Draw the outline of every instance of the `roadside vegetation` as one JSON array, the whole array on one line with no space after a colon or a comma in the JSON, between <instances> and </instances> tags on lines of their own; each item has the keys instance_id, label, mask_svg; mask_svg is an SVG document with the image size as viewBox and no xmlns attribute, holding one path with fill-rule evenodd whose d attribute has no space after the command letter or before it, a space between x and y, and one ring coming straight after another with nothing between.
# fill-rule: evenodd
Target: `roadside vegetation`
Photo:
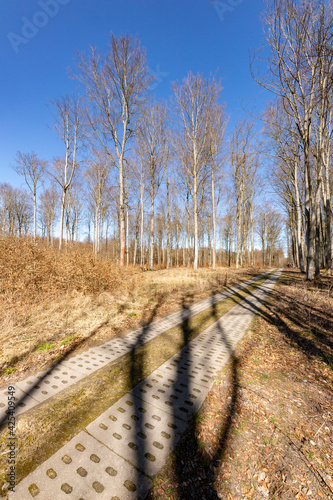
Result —
<instances>
[{"instance_id":1,"label":"roadside vegetation","mask_svg":"<svg viewBox=\"0 0 333 500\"><path fill-rule=\"evenodd\" d=\"M144 272L138 267L121 267L104 259L95 258L89 246L81 245L70 246L62 252L47 246L41 241L24 238L2 238L0 245L0 387L6 386L9 380L13 382L27 376L32 369L36 372L72 353L123 335L148 321L154 310L155 320L181 307L182 299L187 296L196 301L261 272L260 267L238 270L222 267L214 271L208 268L200 268L196 274L191 268L182 267Z\"/></svg>"},{"instance_id":2,"label":"roadside vegetation","mask_svg":"<svg viewBox=\"0 0 333 500\"><path fill-rule=\"evenodd\" d=\"M156 477L150 499L217 498L232 500L240 498L257 499L333 499L333 279L325 276L316 286L305 281L305 276L294 269L285 270L265 305L252 324L251 328L238 346L232 359L216 378L211 392L164 468Z\"/></svg>"}]
</instances>

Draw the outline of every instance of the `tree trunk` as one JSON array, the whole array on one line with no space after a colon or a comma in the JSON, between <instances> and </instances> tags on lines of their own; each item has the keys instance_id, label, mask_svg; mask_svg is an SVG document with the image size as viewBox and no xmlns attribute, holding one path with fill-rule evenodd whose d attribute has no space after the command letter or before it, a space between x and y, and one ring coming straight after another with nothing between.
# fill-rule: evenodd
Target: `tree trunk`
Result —
<instances>
[{"instance_id":1,"label":"tree trunk","mask_svg":"<svg viewBox=\"0 0 333 500\"><path fill-rule=\"evenodd\" d=\"M312 205L313 201L312 199L311 178L309 160L308 148L307 143L304 151L305 161L305 207L306 229L307 258L306 280L314 280L314 248L315 226L315 215Z\"/></svg>"},{"instance_id":2,"label":"tree trunk","mask_svg":"<svg viewBox=\"0 0 333 500\"><path fill-rule=\"evenodd\" d=\"M253 212L253 206L251 202L250 213L250 220L251 238L251 266L254 266L254 231Z\"/></svg>"},{"instance_id":3,"label":"tree trunk","mask_svg":"<svg viewBox=\"0 0 333 500\"><path fill-rule=\"evenodd\" d=\"M179 230L178 221L176 224L176 264L178 268L179 266Z\"/></svg>"},{"instance_id":4,"label":"tree trunk","mask_svg":"<svg viewBox=\"0 0 333 500\"><path fill-rule=\"evenodd\" d=\"M326 234L325 235L326 242L325 243L325 254L326 266L327 274L331 277L332 259L332 212L330 199L325 199L325 221L326 225L325 230Z\"/></svg>"},{"instance_id":5,"label":"tree trunk","mask_svg":"<svg viewBox=\"0 0 333 500\"><path fill-rule=\"evenodd\" d=\"M62 195L61 206L60 225L60 230L59 247L59 251L61 251L62 250L63 236L64 216L65 207L66 197L66 191L64 190Z\"/></svg>"},{"instance_id":6,"label":"tree trunk","mask_svg":"<svg viewBox=\"0 0 333 500\"><path fill-rule=\"evenodd\" d=\"M305 272L304 265L303 247L302 242L303 238L302 237L301 223L302 225L300 199L298 183L297 170L297 164L298 163L294 162L294 182L296 202L296 214L297 236L298 259L301 272L303 273Z\"/></svg>"},{"instance_id":7,"label":"tree trunk","mask_svg":"<svg viewBox=\"0 0 333 500\"><path fill-rule=\"evenodd\" d=\"M154 202L155 194L154 187L155 189L154 182L153 178L152 176L151 189L151 231L150 260L150 269L153 270L154 266Z\"/></svg>"},{"instance_id":8,"label":"tree trunk","mask_svg":"<svg viewBox=\"0 0 333 500\"><path fill-rule=\"evenodd\" d=\"M241 248L241 231L242 223L241 210L241 206L239 202L237 202L237 232L236 251L236 269L240 268L239 267L239 263Z\"/></svg>"},{"instance_id":9,"label":"tree trunk","mask_svg":"<svg viewBox=\"0 0 333 500\"><path fill-rule=\"evenodd\" d=\"M36 236L37 222L37 202L36 187L34 186L33 200L34 204L34 240L36 240Z\"/></svg>"},{"instance_id":10,"label":"tree trunk","mask_svg":"<svg viewBox=\"0 0 333 500\"><path fill-rule=\"evenodd\" d=\"M195 171L193 178L193 199L194 221L194 257L193 268L196 273L198 266L199 249L198 244L199 231L198 233L198 211L197 190L197 185L196 168Z\"/></svg>"},{"instance_id":11,"label":"tree trunk","mask_svg":"<svg viewBox=\"0 0 333 500\"><path fill-rule=\"evenodd\" d=\"M129 212L128 205L126 202L126 262L127 268L129 265Z\"/></svg>"},{"instance_id":12,"label":"tree trunk","mask_svg":"<svg viewBox=\"0 0 333 500\"><path fill-rule=\"evenodd\" d=\"M120 265L124 267L125 261L125 217L124 194L124 180L123 157L123 151L119 158L119 228L120 236L119 234L120 240Z\"/></svg>"},{"instance_id":13,"label":"tree trunk","mask_svg":"<svg viewBox=\"0 0 333 500\"><path fill-rule=\"evenodd\" d=\"M144 223L144 208L143 203L144 187L143 176L141 176L140 197L141 220L140 223L140 266L142 267L144 263L143 252L143 243Z\"/></svg>"},{"instance_id":14,"label":"tree trunk","mask_svg":"<svg viewBox=\"0 0 333 500\"><path fill-rule=\"evenodd\" d=\"M188 193L187 196L187 201L186 205L187 215L187 240L188 244L187 259L187 267L190 267L190 221L189 206L189 202Z\"/></svg>"}]
</instances>

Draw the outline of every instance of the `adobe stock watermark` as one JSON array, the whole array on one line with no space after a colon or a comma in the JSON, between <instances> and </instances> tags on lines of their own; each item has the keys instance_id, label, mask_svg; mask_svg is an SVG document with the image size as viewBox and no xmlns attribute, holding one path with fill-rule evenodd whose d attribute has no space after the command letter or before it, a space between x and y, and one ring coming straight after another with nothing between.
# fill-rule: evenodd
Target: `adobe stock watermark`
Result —
<instances>
[{"instance_id":1,"label":"adobe stock watermark","mask_svg":"<svg viewBox=\"0 0 333 500\"><path fill-rule=\"evenodd\" d=\"M152 90L156 88L163 80L165 78L169 76L169 73L167 72L162 72L160 68L160 64L157 64L154 71L149 66L148 68L149 74L150 72L152 76L155 77L155 81L150 87Z\"/></svg>"},{"instance_id":2,"label":"adobe stock watermark","mask_svg":"<svg viewBox=\"0 0 333 500\"><path fill-rule=\"evenodd\" d=\"M221 21L225 20L226 13L227 14L234 11L239 5L243 3L244 0L213 0L213 5Z\"/></svg>"},{"instance_id":3,"label":"adobe stock watermark","mask_svg":"<svg viewBox=\"0 0 333 500\"><path fill-rule=\"evenodd\" d=\"M12 47L16 54L19 52L19 49L22 44L26 44L38 34L39 30L47 25L50 19L55 17L58 13L61 6L68 4L71 0L38 0L38 6L41 8L35 12L29 20L26 16L21 18L22 24L20 33L8 32L7 37L12 46Z\"/></svg>"}]
</instances>

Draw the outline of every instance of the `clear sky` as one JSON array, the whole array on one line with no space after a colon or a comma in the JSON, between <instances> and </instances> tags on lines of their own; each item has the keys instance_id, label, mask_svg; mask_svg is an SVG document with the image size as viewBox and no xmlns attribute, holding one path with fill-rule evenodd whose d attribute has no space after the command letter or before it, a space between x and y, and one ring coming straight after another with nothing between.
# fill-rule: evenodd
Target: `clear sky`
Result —
<instances>
[{"instance_id":1,"label":"clear sky","mask_svg":"<svg viewBox=\"0 0 333 500\"><path fill-rule=\"evenodd\" d=\"M265 97L252 79L249 70L249 50L259 48L263 38L260 17L264 4L260 0L205 0L1 0L0 41L0 65L2 72L0 83L0 182L8 182L19 188L23 182L10 168L17 151L28 152L33 150L43 158L49 160L64 153L52 129L52 116L48 108L48 100L74 91L77 83L68 77L68 68L73 66L76 50L85 51L92 45L106 51L111 30L116 35L127 33L137 35L147 52L148 66L159 77L155 90L157 97L169 98L170 92L170 82L182 79L190 70L194 73L200 72L206 76L218 70L224 89L220 100L227 103L227 113L231 115L231 125L244 116L243 106L258 113Z\"/></svg>"}]
</instances>

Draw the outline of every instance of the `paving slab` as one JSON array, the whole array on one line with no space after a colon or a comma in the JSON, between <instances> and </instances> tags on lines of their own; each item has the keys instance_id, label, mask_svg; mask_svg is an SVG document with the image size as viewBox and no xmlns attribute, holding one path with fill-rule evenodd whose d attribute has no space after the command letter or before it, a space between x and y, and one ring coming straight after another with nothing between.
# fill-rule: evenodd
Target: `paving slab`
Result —
<instances>
[{"instance_id":1,"label":"paving slab","mask_svg":"<svg viewBox=\"0 0 333 500\"><path fill-rule=\"evenodd\" d=\"M30 377L20 382L15 383L17 387L39 402L44 401L55 394L74 383L83 378L83 375L72 369L67 367L63 363L59 363L56 367L49 371L45 372L41 372L34 377Z\"/></svg>"},{"instance_id":2,"label":"paving slab","mask_svg":"<svg viewBox=\"0 0 333 500\"><path fill-rule=\"evenodd\" d=\"M164 464L167 456L172 450L187 426L186 422L170 413L163 411L151 404L138 398L131 392L123 397L87 427L87 432L145 473L151 476L157 473Z\"/></svg>"},{"instance_id":3,"label":"paving slab","mask_svg":"<svg viewBox=\"0 0 333 500\"><path fill-rule=\"evenodd\" d=\"M40 403L28 394L20 389L12 383L9 387L14 387L15 389L14 393L16 398L15 403L15 417L23 413L33 407ZM0 425L7 421L8 403L8 390L4 390L1 392L0 405Z\"/></svg>"},{"instance_id":4,"label":"paving slab","mask_svg":"<svg viewBox=\"0 0 333 500\"><path fill-rule=\"evenodd\" d=\"M205 310L218 302L227 298L236 292L259 280L272 271L268 271L247 281L234 286L223 292L218 293L211 297L202 300L193 305L188 307L186 311L182 310L176 312L159 321L153 322L130 333L123 338L114 340L63 360L54 367L11 385L16 386L18 402L16 412L17 416L33 407L78 381L129 352L134 348L151 340L165 331L178 325L187 317L188 319L194 315ZM7 408L7 402L6 389L0 392L0 422L4 419Z\"/></svg>"},{"instance_id":5,"label":"paving slab","mask_svg":"<svg viewBox=\"0 0 333 500\"><path fill-rule=\"evenodd\" d=\"M16 488L15 493L9 493L8 498L13 498L21 500L31 500L35 497L39 500L91 500L95 499L108 500L115 498L123 500L134 500L144 497L152 485L151 481L125 460L92 437L87 432L82 431L75 437L22 481Z\"/></svg>"},{"instance_id":6,"label":"paving slab","mask_svg":"<svg viewBox=\"0 0 333 500\"><path fill-rule=\"evenodd\" d=\"M15 494L10 493L8 499L23 500L36 496L40 499L74 498L79 500L97 498L144 498L151 484L145 475L152 476L164 465L166 457L171 451L186 428L190 415L199 409L213 384L214 375L225 364L239 340L243 335L282 271L278 271L248 297L208 328L139 384L90 424L74 438L28 476L17 486ZM183 311L183 317L188 317L189 311Z\"/></svg>"},{"instance_id":7,"label":"paving slab","mask_svg":"<svg viewBox=\"0 0 333 500\"><path fill-rule=\"evenodd\" d=\"M133 394L143 400L150 403L164 411L170 411L179 418L187 420L191 414L195 412L199 409L211 387L212 383L212 377L203 376L201 372L199 378L194 372L190 373L185 369L172 370L171 366L163 365L132 390ZM165 369L170 367L170 371Z\"/></svg>"}]
</instances>

